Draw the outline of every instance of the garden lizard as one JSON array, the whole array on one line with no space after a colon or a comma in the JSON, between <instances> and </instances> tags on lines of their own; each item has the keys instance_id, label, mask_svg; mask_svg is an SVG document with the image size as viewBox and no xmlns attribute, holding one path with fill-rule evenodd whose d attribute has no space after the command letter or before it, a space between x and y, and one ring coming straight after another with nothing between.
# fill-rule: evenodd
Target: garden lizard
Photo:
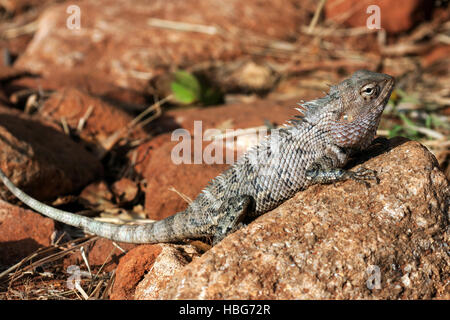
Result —
<instances>
[{"instance_id":1,"label":"garden lizard","mask_svg":"<svg viewBox=\"0 0 450 320\"><path fill-rule=\"evenodd\" d=\"M351 179L363 182L377 179L375 171L362 168L356 171L343 170L351 155L368 147L374 139L382 113L390 97L395 83L394 78L388 75L360 69L349 78L330 88L329 93L321 98L299 104L299 114L292 119L282 128L268 136L255 146L251 148L224 172L212 180L186 209L163 220L143 225L120 225L102 222L51 207L32 198L19 189L0 171L0 178L12 193L24 203L38 212L53 219L115 241L138 243L174 242L186 239L212 237L214 244L239 228L246 222L273 209L300 191L315 183L330 183Z\"/></svg>"}]
</instances>

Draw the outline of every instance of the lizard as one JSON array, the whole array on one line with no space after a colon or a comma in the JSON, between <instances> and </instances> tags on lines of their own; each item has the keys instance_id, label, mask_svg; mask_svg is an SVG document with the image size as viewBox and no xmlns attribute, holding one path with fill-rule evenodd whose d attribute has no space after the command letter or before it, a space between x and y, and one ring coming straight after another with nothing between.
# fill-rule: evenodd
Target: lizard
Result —
<instances>
[{"instance_id":1,"label":"lizard","mask_svg":"<svg viewBox=\"0 0 450 320\"><path fill-rule=\"evenodd\" d=\"M353 155L367 148L374 140L381 116L393 90L396 79L389 75L365 70L358 70L349 78L330 88L328 94L323 97L299 104L298 113L274 134L268 135L258 144L248 150L233 164L212 180L208 184L189 205L186 209L162 220L142 225L134 225L106 223L51 207L31 197L15 186L0 169L0 178L9 190L25 204L41 214L63 223L84 229L88 232L115 241L133 243L150 243L177 242L188 239L212 238L214 246L227 235L241 228L245 223L273 209L299 192L314 184L328 184L351 179L367 184L369 180L377 180L376 171L361 167L355 171L342 169Z\"/></svg>"}]
</instances>

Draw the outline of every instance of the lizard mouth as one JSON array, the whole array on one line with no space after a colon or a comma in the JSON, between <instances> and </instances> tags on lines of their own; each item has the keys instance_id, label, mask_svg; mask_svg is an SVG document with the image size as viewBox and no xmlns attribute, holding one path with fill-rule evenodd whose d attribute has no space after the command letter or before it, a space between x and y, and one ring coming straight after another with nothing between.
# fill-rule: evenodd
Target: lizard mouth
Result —
<instances>
[{"instance_id":1,"label":"lizard mouth","mask_svg":"<svg viewBox=\"0 0 450 320\"><path fill-rule=\"evenodd\" d=\"M395 82L394 78L389 76L390 77L383 81L385 82L385 83L381 92L379 96L376 100L375 105L384 109L384 107L387 103L388 102L394 87L395 83Z\"/></svg>"}]
</instances>

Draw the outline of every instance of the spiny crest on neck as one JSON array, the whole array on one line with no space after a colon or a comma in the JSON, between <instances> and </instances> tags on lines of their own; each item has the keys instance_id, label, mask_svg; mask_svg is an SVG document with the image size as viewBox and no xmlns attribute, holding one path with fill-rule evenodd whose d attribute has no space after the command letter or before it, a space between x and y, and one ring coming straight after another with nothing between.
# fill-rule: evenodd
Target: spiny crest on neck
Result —
<instances>
[{"instance_id":1,"label":"spiny crest on neck","mask_svg":"<svg viewBox=\"0 0 450 320\"><path fill-rule=\"evenodd\" d=\"M309 101L306 102L302 101L298 104L299 108L294 108L301 113L294 116L295 117L287 122L293 125L300 124L303 122L316 123L323 115L323 109L333 103L337 103L339 99L339 92L334 88L336 87L331 87L329 94L324 97Z\"/></svg>"}]
</instances>

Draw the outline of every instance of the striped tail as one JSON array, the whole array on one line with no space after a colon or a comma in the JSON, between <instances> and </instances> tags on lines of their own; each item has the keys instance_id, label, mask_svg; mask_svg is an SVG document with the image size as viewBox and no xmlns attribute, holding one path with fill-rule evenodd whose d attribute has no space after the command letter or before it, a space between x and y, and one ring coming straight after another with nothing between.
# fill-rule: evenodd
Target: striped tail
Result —
<instances>
[{"instance_id":1,"label":"striped tail","mask_svg":"<svg viewBox=\"0 0 450 320\"><path fill-rule=\"evenodd\" d=\"M90 233L112 240L120 242L137 243L149 243L172 242L179 241L189 236L183 233L185 229L179 231L179 228L187 225L178 220L184 219L185 212L181 212L177 214L160 221L143 225L121 225L97 221L91 218L81 216L49 206L33 198L14 185L8 178L0 168L0 178L9 190L19 199L28 206L40 213L54 220L76 227L81 228Z\"/></svg>"}]
</instances>

